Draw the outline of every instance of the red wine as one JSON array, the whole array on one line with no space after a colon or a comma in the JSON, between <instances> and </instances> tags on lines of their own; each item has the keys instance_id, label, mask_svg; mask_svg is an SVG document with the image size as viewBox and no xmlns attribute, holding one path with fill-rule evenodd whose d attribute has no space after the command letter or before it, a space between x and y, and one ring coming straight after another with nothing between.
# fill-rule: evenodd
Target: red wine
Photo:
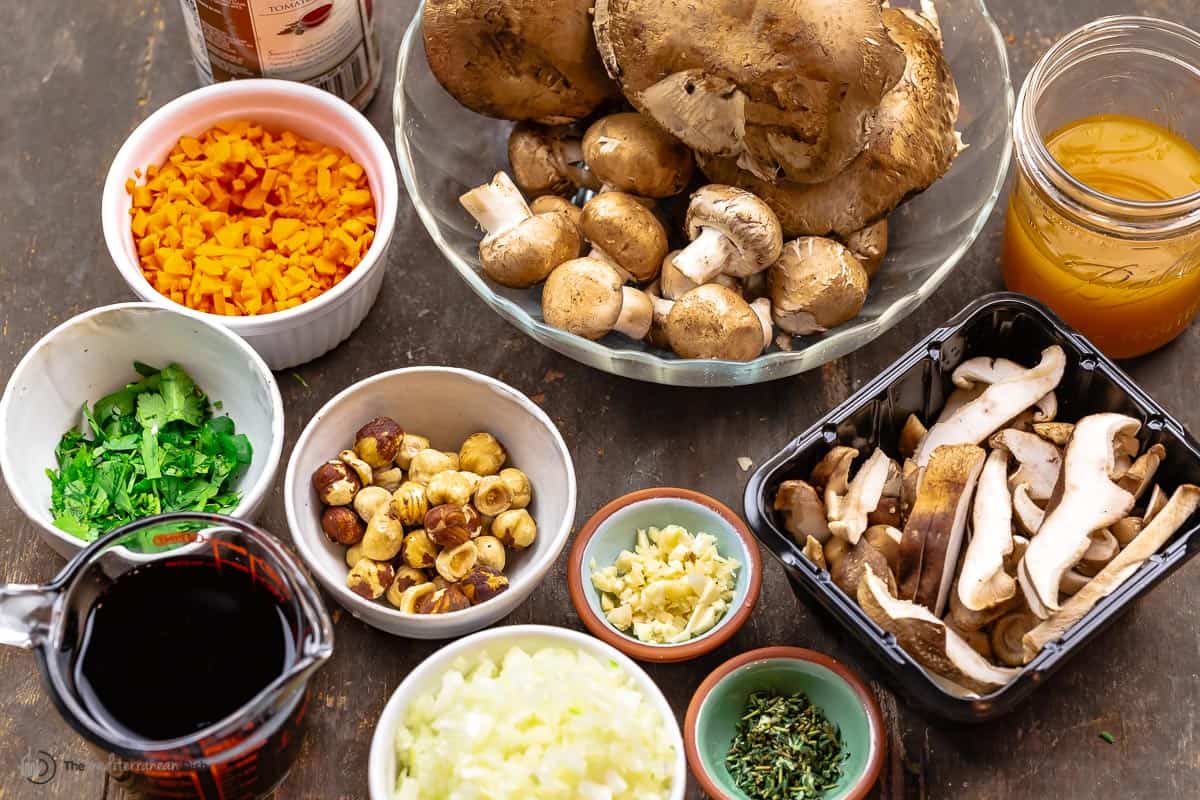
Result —
<instances>
[{"instance_id":1,"label":"red wine","mask_svg":"<svg viewBox=\"0 0 1200 800\"><path fill-rule=\"evenodd\" d=\"M100 723L126 734L158 742L192 734L234 713L288 669L294 658L293 636L283 611L274 595L243 571L193 559L155 561L123 574L97 598L86 616L82 645L73 665L77 692L90 712Z\"/></svg>"}]
</instances>

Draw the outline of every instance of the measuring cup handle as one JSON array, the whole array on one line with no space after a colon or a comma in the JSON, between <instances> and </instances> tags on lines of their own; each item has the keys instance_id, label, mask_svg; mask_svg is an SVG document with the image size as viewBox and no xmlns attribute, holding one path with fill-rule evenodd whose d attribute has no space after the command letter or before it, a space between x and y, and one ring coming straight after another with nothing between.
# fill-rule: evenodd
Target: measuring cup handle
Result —
<instances>
[{"instance_id":1,"label":"measuring cup handle","mask_svg":"<svg viewBox=\"0 0 1200 800\"><path fill-rule=\"evenodd\" d=\"M59 593L47 586L18 584L0 585L0 644L29 649L41 643L49 632L54 602Z\"/></svg>"}]
</instances>

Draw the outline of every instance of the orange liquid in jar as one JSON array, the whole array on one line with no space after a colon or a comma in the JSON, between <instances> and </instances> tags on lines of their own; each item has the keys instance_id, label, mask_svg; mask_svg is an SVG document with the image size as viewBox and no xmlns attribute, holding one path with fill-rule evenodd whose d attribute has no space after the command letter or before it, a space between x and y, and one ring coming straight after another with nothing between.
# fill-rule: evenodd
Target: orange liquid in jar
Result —
<instances>
[{"instance_id":1,"label":"orange liquid in jar","mask_svg":"<svg viewBox=\"0 0 1200 800\"><path fill-rule=\"evenodd\" d=\"M1200 306L1200 231L1162 240L1133 241L1087 229L1067 220L1021 175L1010 197L1002 255L1004 280L1008 288L1043 301L1111 357L1124 358L1145 354L1167 343L1187 328ZM1176 134L1144 119L1121 115L1098 115L1077 120L1052 134L1045 143L1051 155L1072 176L1094 190L1126 200L1159 201L1181 197L1200 190L1200 150Z\"/></svg>"}]
</instances>

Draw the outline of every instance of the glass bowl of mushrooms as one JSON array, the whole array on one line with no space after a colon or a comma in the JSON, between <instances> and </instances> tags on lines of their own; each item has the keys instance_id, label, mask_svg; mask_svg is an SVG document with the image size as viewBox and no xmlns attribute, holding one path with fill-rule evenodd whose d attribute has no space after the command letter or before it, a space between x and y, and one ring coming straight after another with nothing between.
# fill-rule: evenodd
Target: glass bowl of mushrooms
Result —
<instances>
[{"instance_id":1,"label":"glass bowl of mushrooms","mask_svg":"<svg viewBox=\"0 0 1200 800\"><path fill-rule=\"evenodd\" d=\"M404 36L399 55L394 107L398 161L409 194L433 241L472 289L505 319L539 342L590 366L627 377L673 385L718 386L758 383L810 370L869 343L918 307L947 277L979 234L995 203L1009 163L1013 98L1004 43L982 0L943 0L884 9L877 0L856 0L857 11L834 25L812 24L793 3L759 3L747 19L723 19L719 3L685 15L656 0L600 0L592 2L552 0L531 20L517 3L501 2L484 26L476 5L459 0L427 0ZM639 31L687 44L669 65L653 63L663 55L641 47ZM822 30L812 46L794 47L794 30ZM853 91L835 94L839 70L854 70ZM806 63L813 51L830 54L819 64ZM747 72L750 62L771 64L770 70ZM783 26L779 14L801 16Z\"/></svg>"}]
</instances>

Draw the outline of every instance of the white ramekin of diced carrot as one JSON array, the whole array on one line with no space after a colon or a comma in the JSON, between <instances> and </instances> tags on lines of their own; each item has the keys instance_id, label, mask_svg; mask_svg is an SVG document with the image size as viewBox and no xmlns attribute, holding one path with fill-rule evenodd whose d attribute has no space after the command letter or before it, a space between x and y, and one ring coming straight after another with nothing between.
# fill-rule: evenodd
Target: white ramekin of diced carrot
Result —
<instances>
[{"instance_id":1,"label":"white ramekin of diced carrot","mask_svg":"<svg viewBox=\"0 0 1200 800\"><path fill-rule=\"evenodd\" d=\"M393 231L399 192L391 154L379 133L359 112L333 95L299 83L265 79L214 84L181 96L152 114L128 137L109 169L102 200L103 227L109 251L124 279L142 299L202 314L240 334L277 370L308 361L335 347L358 327L378 295L387 261L385 253Z\"/></svg>"}]
</instances>

